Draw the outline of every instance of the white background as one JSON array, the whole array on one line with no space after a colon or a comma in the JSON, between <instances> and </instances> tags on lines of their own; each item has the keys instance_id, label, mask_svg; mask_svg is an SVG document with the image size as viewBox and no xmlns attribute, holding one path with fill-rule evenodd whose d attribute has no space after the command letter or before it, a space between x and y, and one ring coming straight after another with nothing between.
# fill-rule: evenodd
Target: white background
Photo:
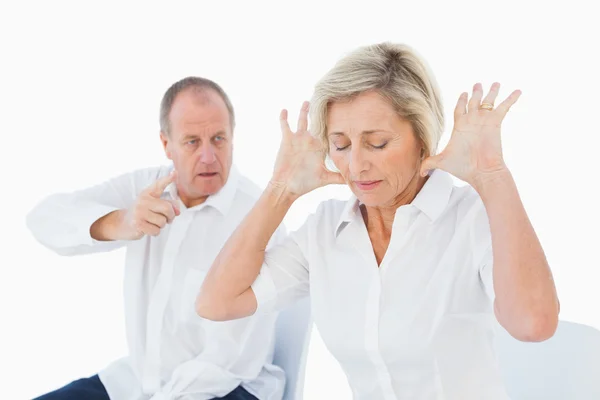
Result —
<instances>
[{"instance_id":1,"label":"white background","mask_svg":"<svg viewBox=\"0 0 600 400\"><path fill-rule=\"evenodd\" d=\"M25 214L47 194L82 188L136 168L166 163L158 137L158 110L161 96L170 84L187 75L205 76L219 82L230 95L237 112L238 125L235 138L235 162L244 173L260 185L267 183L279 143L278 110L287 107L294 122L301 102L310 98L314 84L344 53L360 45L389 40L411 44L428 60L442 88L449 132L453 107L458 95L480 80L486 88L495 80L503 83L502 97L518 87L524 94L509 114L503 128L504 152L553 270L562 306L561 318L600 327L599 260L600 196L596 157L599 149L600 63L597 56L599 32L593 1L543 2L509 1L409 2L371 0L355 7L345 2L308 1L265 4L254 2L165 2L158 6L141 2L109 6L102 2L12 2L0 5L0 92L2 195L2 215L0 273L0 378L2 399L28 399L82 376L90 376L126 351L121 297L123 252L63 259L36 243L25 227ZM344 376L315 333L309 357L305 395L307 399L345 399L351 397ZM346 197L346 188L334 187L314 192L297 203L284 221L289 229L296 229L318 202L332 196Z\"/></svg>"}]
</instances>

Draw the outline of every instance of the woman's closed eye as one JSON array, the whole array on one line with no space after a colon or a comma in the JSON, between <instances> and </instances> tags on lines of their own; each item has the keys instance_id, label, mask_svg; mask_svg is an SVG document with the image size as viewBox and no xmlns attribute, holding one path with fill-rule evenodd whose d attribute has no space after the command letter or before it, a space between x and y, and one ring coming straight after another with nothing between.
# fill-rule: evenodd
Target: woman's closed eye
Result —
<instances>
[{"instance_id":1,"label":"woman's closed eye","mask_svg":"<svg viewBox=\"0 0 600 400\"><path fill-rule=\"evenodd\" d=\"M384 142L384 143L377 145L373 144L369 144L369 147L379 150L383 149L387 146L388 142ZM341 146L334 144L335 150L338 151L343 151L349 148L351 146L349 145Z\"/></svg>"},{"instance_id":2,"label":"woman's closed eye","mask_svg":"<svg viewBox=\"0 0 600 400\"><path fill-rule=\"evenodd\" d=\"M379 145L377 145L371 144L370 146L375 149L381 149L385 148L388 143L389 142L385 142Z\"/></svg>"}]
</instances>

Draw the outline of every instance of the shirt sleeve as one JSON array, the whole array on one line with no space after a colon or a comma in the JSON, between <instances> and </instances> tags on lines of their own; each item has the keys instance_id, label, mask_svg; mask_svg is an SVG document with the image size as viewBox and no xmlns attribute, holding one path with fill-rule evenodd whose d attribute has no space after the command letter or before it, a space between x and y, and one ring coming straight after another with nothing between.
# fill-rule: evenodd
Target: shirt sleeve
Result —
<instances>
[{"instance_id":1,"label":"shirt sleeve","mask_svg":"<svg viewBox=\"0 0 600 400\"><path fill-rule=\"evenodd\" d=\"M485 252L479 266L479 275L487 295L493 302L495 299L495 293L493 283L493 259L492 248L491 244Z\"/></svg>"},{"instance_id":2,"label":"shirt sleeve","mask_svg":"<svg viewBox=\"0 0 600 400\"><path fill-rule=\"evenodd\" d=\"M36 205L29 213L26 218L26 223L36 240L48 248L62 255L74 255L109 251L122 246L127 242L121 241L99 241L92 238L90 234L90 226L100 218L114 211L127 208L131 206L141 191L152 183L159 177L168 173L168 167L139 170L119 176L97 185L69 193L59 193L48 196Z\"/></svg>"},{"instance_id":3,"label":"shirt sleeve","mask_svg":"<svg viewBox=\"0 0 600 400\"><path fill-rule=\"evenodd\" d=\"M487 295L494 302L495 296L493 281L493 251L492 247L491 234L488 217L483 203L479 200L475 207L471 239L472 239L472 246L474 253L474 259L481 283Z\"/></svg>"},{"instance_id":4,"label":"shirt sleeve","mask_svg":"<svg viewBox=\"0 0 600 400\"><path fill-rule=\"evenodd\" d=\"M266 251L265 258L258 277L251 286L257 301L257 314L263 314L278 311L309 295L309 267L307 258L309 233L315 217L311 215L301 228L286 237L282 235L278 242Z\"/></svg>"}]
</instances>

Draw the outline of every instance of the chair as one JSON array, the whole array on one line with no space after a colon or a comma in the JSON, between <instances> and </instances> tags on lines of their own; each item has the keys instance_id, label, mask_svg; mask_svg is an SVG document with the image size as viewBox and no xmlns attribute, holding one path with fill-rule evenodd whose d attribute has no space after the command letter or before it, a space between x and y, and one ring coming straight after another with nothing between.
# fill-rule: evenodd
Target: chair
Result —
<instances>
[{"instance_id":1,"label":"chair","mask_svg":"<svg viewBox=\"0 0 600 400\"><path fill-rule=\"evenodd\" d=\"M588 326L571 322L560 321L557 331L553 337L546 341L538 343L529 343L521 342L511 337L505 330L500 328L497 337L497 347L499 361L506 388L511 400L600 400L600 331Z\"/></svg>"},{"instance_id":2,"label":"chair","mask_svg":"<svg viewBox=\"0 0 600 400\"><path fill-rule=\"evenodd\" d=\"M305 298L296 303L292 306L280 312L276 325L275 341L274 364L279 366L286 372L286 386L283 400L301 400L303 397L303 390L305 373L305 369L312 326L310 318L310 298Z\"/></svg>"}]
</instances>

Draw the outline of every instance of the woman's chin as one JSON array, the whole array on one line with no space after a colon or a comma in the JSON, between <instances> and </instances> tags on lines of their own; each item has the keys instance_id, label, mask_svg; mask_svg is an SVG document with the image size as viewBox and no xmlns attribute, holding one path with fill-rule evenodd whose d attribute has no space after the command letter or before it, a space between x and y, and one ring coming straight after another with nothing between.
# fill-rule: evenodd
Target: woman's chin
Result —
<instances>
[{"instance_id":1,"label":"woman's chin","mask_svg":"<svg viewBox=\"0 0 600 400\"><path fill-rule=\"evenodd\" d=\"M353 191L359 201L366 206L371 207L378 207L386 204L386 199L380 194L374 192L366 193L356 190Z\"/></svg>"}]
</instances>

